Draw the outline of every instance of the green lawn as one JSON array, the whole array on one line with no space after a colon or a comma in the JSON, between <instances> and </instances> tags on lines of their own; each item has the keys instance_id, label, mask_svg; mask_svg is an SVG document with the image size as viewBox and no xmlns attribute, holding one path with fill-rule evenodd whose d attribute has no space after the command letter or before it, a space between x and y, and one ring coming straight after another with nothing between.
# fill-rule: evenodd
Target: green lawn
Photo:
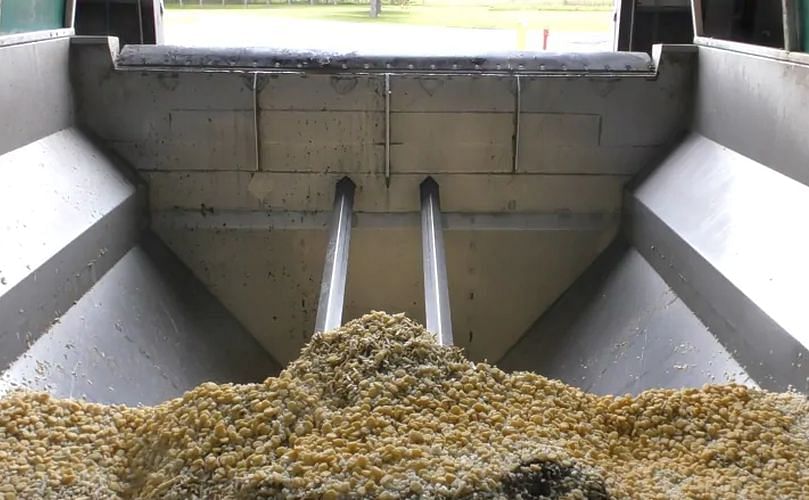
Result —
<instances>
[{"instance_id":1,"label":"green lawn","mask_svg":"<svg viewBox=\"0 0 809 500\"><path fill-rule=\"evenodd\" d=\"M495 5L427 5L393 6L385 5L379 18L373 19L368 17L368 5L286 5L252 6L246 9L239 6L227 6L216 14L229 17L250 16L267 16L277 18L310 19L370 23L389 23L471 28L513 29L520 26L530 29L540 29L547 28L552 31L581 32L605 32L611 29L612 11L588 9L576 10L540 10L537 6L529 4L499 4ZM166 13L172 23L193 23L204 10L207 17L215 7L195 8L189 5L181 9L173 5Z\"/></svg>"}]
</instances>

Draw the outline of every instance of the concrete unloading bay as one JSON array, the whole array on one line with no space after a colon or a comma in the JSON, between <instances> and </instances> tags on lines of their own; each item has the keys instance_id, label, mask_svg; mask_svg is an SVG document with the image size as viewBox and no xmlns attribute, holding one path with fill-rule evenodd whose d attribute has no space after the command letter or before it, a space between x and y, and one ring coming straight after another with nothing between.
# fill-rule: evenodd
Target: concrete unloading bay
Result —
<instances>
[{"instance_id":1,"label":"concrete unloading bay","mask_svg":"<svg viewBox=\"0 0 809 500\"><path fill-rule=\"evenodd\" d=\"M134 3L99 34L73 14L89 2L39 2L27 10L0 1L0 462L0 496L7 498L799 498L809 496L809 320L805 311L809 247L809 143L805 139L809 56L802 52L802 2L784 1L781 9L739 13L705 0L687 5L687 39L671 43L672 30L647 30L651 2L618 1L616 51L603 53L375 54L166 46L160 42L160 2Z\"/></svg>"}]
</instances>

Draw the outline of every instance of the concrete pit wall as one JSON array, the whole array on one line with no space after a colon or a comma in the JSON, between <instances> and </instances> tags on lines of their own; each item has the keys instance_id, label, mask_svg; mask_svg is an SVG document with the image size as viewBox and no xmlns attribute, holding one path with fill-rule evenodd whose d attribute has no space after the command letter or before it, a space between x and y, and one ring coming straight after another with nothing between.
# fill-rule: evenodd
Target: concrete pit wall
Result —
<instances>
[{"instance_id":1,"label":"concrete pit wall","mask_svg":"<svg viewBox=\"0 0 809 500\"><path fill-rule=\"evenodd\" d=\"M235 316L283 363L293 358L313 328L325 246L324 213L330 210L336 181L348 174L357 185L345 320L373 309L404 312L423 320L418 185L429 174L440 184L442 211L460 214L506 214L526 217L519 228L485 228L474 220L446 230L448 269L456 341L474 359L498 359L612 240L617 227L623 185L637 172L657 160L683 135L690 118L694 54L675 46L661 55L659 70L610 75L558 74L521 76L518 100L514 76L399 74L390 76L390 178L385 177L386 102L384 74L277 73L179 68L162 70L134 65L115 69L116 51L103 39L73 45L79 120L137 168L149 185L151 216L155 230ZM394 214L400 217L362 218L362 214Z\"/></svg>"}]
</instances>

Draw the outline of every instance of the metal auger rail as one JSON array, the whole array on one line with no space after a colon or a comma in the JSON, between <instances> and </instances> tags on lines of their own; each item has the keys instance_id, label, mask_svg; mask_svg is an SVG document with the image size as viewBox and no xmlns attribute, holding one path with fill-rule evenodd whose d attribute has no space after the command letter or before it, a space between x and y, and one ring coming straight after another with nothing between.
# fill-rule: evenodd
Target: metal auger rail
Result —
<instances>
[{"instance_id":1,"label":"metal auger rail","mask_svg":"<svg viewBox=\"0 0 809 500\"><path fill-rule=\"evenodd\" d=\"M329 230L329 237L323 270L315 327L315 332L322 332L341 327L344 302L348 263L355 185L349 178L345 177L336 184L335 200Z\"/></svg>"},{"instance_id":2,"label":"metal auger rail","mask_svg":"<svg viewBox=\"0 0 809 500\"><path fill-rule=\"evenodd\" d=\"M420 186L421 206L421 229L425 316L427 329L435 334L440 345L453 345L453 339L450 306L443 237L443 231L438 184L431 178L427 178ZM330 330L341 326L344 306L353 211L354 183L346 177L337 183L333 208L329 226L329 238L326 251L315 326L315 333Z\"/></svg>"},{"instance_id":3,"label":"metal auger rail","mask_svg":"<svg viewBox=\"0 0 809 500\"><path fill-rule=\"evenodd\" d=\"M428 178L420 185L421 205L421 220L422 254L424 283L425 316L427 329L435 333L440 345L453 345L453 340L449 296L447 278L442 223L440 209L439 186L432 178Z\"/></svg>"}]
</instances>

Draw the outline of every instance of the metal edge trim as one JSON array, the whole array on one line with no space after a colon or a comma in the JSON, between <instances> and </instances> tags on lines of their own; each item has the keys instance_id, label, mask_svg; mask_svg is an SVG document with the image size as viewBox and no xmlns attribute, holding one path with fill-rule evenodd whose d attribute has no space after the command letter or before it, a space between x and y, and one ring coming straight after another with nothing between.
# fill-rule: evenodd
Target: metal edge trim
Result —
<instances>
[{"instance_id":1,"label":"metal edge trim","mask_svg":"<svg viewBox=\"0 0 809 500\"><path fill-rule=\"evenodd\" d=\"M68 28L61 28L57 29L18 33L4 35L0 35L0 47L4 47L29 43L67 37L73 36L75 33L74 28L70 27Z\"/></svg>"},{"instance_id":2,"label":"metal edge trim","mask_svg":"<svg viewBox=\"0 0 809 500\"><path fill-rule=\"evenodd\" d=\"M797 52L792 52L782 49L762 46L725 40L707 37L695 37L695 44L700 47L724 50L769 59L788 62L803 65L809 65L809 53Z\"/></svg>"}]
</instances>

